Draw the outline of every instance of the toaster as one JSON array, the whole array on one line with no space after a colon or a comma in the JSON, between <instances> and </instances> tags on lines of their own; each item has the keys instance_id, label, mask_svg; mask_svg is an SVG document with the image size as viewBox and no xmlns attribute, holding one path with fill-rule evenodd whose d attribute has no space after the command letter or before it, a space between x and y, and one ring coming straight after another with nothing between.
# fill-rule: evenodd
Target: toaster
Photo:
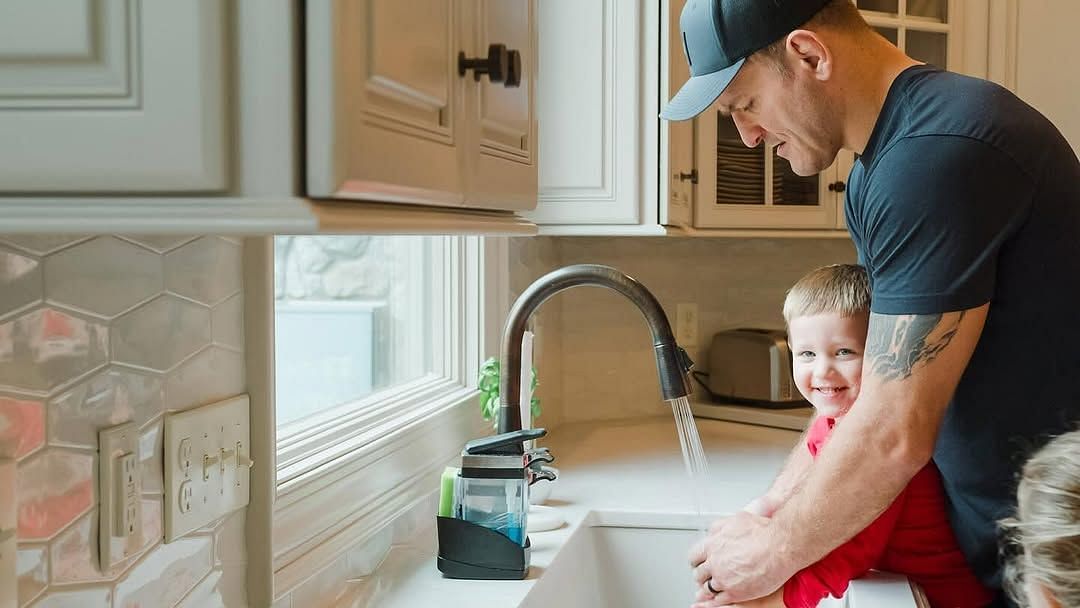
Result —
<instances>
[{"instance_id":1,"label":"toaster","mask_svg":"<svg viewBox=\"0 0 1080 608\"><path fill-rule=\"evenodd\" d=\"M707 379L703 383L715 400L750 403L770 407L798 407L806 404L794 384L792 376L792 357L784 330L749 328L738 328L719 332L714 335L710 347Z\"/></svg>"}]
</instances>

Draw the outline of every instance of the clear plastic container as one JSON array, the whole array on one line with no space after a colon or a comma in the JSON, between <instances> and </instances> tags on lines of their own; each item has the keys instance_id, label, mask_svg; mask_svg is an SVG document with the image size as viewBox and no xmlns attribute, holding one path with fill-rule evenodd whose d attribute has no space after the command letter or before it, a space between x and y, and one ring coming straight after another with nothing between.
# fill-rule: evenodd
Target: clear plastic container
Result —
<instances>
[{"instance_id":1,"label":"clear plastic container","mask_svg":"<svg viewBox=\"0 0 1080 608\"><path fill-rule=\"evenodd\" d=\"M518 544L524 546L528 507L528 495L526 481L522 478L482 478L460 477L460 519L494 530L506 536Z\"/></svg>"}]
</instances>

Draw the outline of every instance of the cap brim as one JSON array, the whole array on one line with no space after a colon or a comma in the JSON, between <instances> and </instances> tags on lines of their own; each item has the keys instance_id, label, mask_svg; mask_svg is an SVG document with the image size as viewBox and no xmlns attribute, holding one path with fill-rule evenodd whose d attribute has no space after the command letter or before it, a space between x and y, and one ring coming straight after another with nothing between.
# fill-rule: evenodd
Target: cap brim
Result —
<instances>
[{"instance_id":1,"label":"cap brim","mask_svg":"<svg viewBox=\"0 0 1080 608\"><path fill-rule=\"evenodd\" d=\"M668 102L659 115L662 119L678 121L691 119L709 108L731 82L745 61L741 59L731 66L715 72L692 77L683 85L675 96Z\"/></svg>"}]
</instances>

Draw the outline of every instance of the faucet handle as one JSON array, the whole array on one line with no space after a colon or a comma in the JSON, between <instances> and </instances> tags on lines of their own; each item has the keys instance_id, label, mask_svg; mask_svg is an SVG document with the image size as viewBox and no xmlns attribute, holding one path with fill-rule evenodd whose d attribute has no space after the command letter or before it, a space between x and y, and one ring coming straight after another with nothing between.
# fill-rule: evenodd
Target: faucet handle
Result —
<instances>
[{"instance_id":1,"label":"faucet handle","mask_svg":"<svg viewBox=\"0 0 1080 608\"><path fill-rule=\"evenodd\" d=\"M528 485L532 485L538 481L542 480L549 481L554 481L557 477L556 472L550 468L546 469L540 468L542 469L529 469L529 478Z\"/></svg>"},{"instance_id":2,"label":"faucet handle","mask_svg":"<svg viewBox=\"0 0 1080 608\"><path fill-rule=\"evenodd\" d=\"M695 365L693 361L685 350L680 346L676 346L678 354L679 361L684 373L688 373Z\"/></svg>"},{"instance_id":3,"label":"faucet handle","mask_svg":"<svg viewBox=\"0 0 1080 608\"><path fill-rule=\"evenodd\" d=\"M528 452L525 458L526 466L538 470L543 463L552 463L555 459L546 448L543 452L533 451Z\"/></svg>"}]
</instances>

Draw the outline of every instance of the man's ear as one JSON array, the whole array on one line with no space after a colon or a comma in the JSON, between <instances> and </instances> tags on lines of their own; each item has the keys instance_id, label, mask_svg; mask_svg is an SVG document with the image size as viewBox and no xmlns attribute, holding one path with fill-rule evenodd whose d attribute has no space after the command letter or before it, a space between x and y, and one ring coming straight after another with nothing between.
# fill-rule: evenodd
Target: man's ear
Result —
<instances>
[{"instance_id":1,"label":"man's ear","mask_svg":"<svg viewBox=\"0 0 1080 608\"><path fill-rule=\"evenodd\" d=\"M797 64L799 70L806 70L813 78L824 81L829 79L834 66L830 49L816 33L808 30L796 30L787 35L785 49L790 59L794 59Z\"/></svg>"}]
</instances>

